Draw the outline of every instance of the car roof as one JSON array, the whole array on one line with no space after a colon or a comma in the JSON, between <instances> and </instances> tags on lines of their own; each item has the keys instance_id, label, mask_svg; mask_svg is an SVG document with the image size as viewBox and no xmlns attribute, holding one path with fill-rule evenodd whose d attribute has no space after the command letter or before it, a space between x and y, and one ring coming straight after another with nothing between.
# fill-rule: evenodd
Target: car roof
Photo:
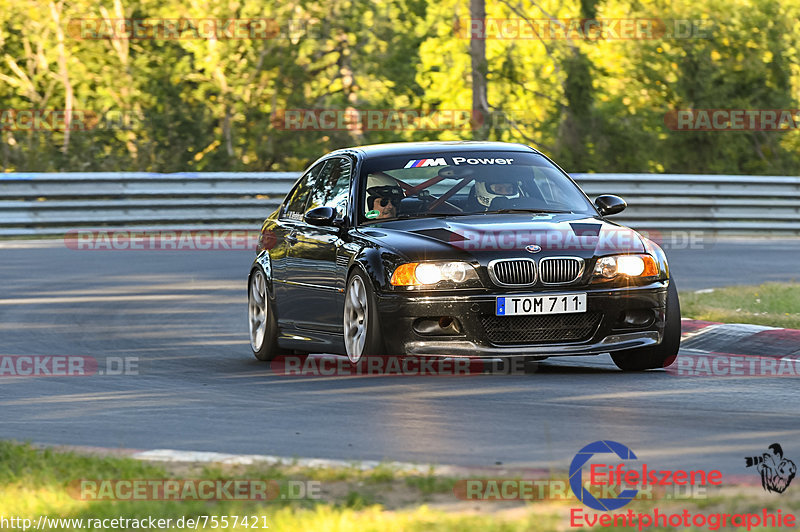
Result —
<instances>
[{"instance_id":1,"label":"car roof","mask_svg":"<svg viewBox=\"0 0 800 532\"><path fill-rule=\"evenodd\" d=\"M428 142L405 142L365 145L342 149L334 151L329 155L358 151L368 158L409 154L413 154L425 151L434 151L442 153L473 151L524 151L534 153L540 153L536 150L523 144L515 143L480 141L430 141Z\"/></svg>"}]
</instances>

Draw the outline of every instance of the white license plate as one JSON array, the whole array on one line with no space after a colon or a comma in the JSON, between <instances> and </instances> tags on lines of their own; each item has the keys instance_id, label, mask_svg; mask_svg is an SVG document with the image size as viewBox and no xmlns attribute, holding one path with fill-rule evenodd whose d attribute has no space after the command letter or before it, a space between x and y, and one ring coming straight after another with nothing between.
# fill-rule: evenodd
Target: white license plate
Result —
<instances>
[{"instance_id":1,"label":"white license plate","mask_svg":"<svg viewBox=\"0 0 800 532\"><path fill-rule=\"evenodd\" d=\"M496 298L496 315L500 316L580 313L586 312L586 293L574 293L570 294L557 294L538 296L501 296Z\"/></svg>"}]
</instances>

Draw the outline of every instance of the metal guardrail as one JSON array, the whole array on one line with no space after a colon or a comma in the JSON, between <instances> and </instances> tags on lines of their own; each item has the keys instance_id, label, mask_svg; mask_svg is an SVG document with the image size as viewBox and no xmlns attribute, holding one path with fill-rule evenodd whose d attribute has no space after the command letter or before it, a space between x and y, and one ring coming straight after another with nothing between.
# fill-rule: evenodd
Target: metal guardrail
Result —
<instances>
[{"instance_id":1,"label":"metal guardrail","mask_svg":"<svg viewBox=\"0 0 800 532\"><path fill-rule=\"evenodd\" d=\"M295 173L187 173L163 174L137 173L0 173L0 236L63 234L81 228L119 227L147 229L236 228L258 228L266 216L276 208L299 175ZM649 174L572 174L590 198L605 193L618 194L627 200L629 208L612 219L635 228L665 231L705 231L719 234L746 233L800 235L800 177Z\"/></svg>"},{"instance_id":2,"label":"metal guardrail","mask_svg":"<svg viewBox=\"0 0 800 532\"><path fill-rule=\"evenodd\" d=\"M573 174L573 177L590 197L605 193L617 194L625 198L629 206L625 211L613 219L635 228L665 231L704 231L722 234L742 234L746 233L800 235L800 176L736 176L714 175L648 174Z\"/></svg>"}]
</instances>

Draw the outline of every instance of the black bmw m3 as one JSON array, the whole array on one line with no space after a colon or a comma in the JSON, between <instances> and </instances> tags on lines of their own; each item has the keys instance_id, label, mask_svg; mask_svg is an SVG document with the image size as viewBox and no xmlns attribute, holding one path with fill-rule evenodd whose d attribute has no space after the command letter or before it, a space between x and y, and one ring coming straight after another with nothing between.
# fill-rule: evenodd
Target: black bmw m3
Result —
<instances>
[{"instance_id":1,"label":"black bmw m3","mask_svg":"<svg viewBox=\"0 0 800 532\"><path fill-rule=\"evenodd\" d=\"M541 357L610 353L618 368L633 371L664 367L675 361L680 341L680 306L664 252L659 246L638 233L605 219L627 207L623 199L607 194L590 201L569 176L543 154L525 145L494 142L428 142L374 145L337 150L318 159L303 174L278 209L265 220L248 282L250 344L259 361L292 352L345 354L354 364L366 356Z\"/></svg>"}]
</instances>

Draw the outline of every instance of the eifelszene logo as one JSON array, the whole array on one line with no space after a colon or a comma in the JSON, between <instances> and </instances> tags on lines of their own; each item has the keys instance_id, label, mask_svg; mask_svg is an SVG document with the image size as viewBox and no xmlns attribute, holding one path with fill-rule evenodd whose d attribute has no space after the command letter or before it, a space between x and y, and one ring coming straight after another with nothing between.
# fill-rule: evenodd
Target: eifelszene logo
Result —
<instances>
[{"instance_id":1,"label":"eifelszene logo","mask_svg":"<svg viewBox=\"0 0 800 532\"><path fill-rule=\"evenodd\" d=\"M624 490L615 498L596 498L583 486L582 467L588 461L597 453L613 453L623 460L637 460L635 454L627 447L619 443L607 440L592 442L581 449L575 456L570 464L569 473L570 486L574 494L584 505L596 510L605 511L618 509L628 504L637 494L639 490Z\"/></svg>"},{"instance_id":2,"label":"eifelszene logo","mask_svg":"<svg viewBox=\"0 0 800 532\"><path fill-rule=\"evenodd\" d=\"M761 456L749 457L745 457L746 467L756 467L761 477L762 483L762 487L767 491L777 493L783 493L788 487L796 474L797 468L794 462L784 457L781 445L777 443L774 443L768 447L771 452L764 452Z\"/></svg>"},{"instance_id":3,"label":"eifelszene logo","mask_svg":"<svg viewBox=\"0 0 800 532\"><path fill-rule=\"evenodd\" d=\"M572 460L569 470L569 481L571 490L584 505L595 510L608 511L619 509L626 505L638 495L639 489L645 489L650 486L670 486L674 489L680 487L692 489L712 485L719 486L722 482L722 473L718 470L658 470L648 467L648 463L643 463L637 468L630 468L624 463L592 463L589 467L590 472L588 484L583 479L583 467L597 454L613 454L622 461L638 460L633 451L623 444L608 440L603 440L590 443L581 449ZM619 492L616 497L595 497L588 488L599 487L608 488L615 487L638 488L638 489L625 489Z\"/></svg>"}]
</instances>

